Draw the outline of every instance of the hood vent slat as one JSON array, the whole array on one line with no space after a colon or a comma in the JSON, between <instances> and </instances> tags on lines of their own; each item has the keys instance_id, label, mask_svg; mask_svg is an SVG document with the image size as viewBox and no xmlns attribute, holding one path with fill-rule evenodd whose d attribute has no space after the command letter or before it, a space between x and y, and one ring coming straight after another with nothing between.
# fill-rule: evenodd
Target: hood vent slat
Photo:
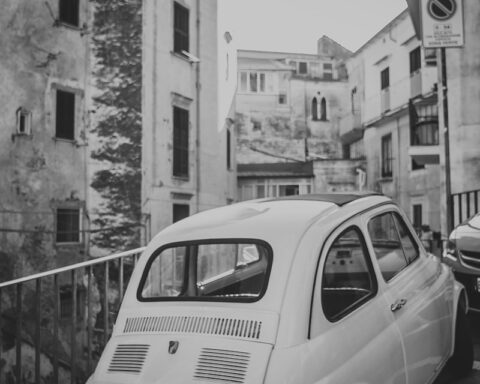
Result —
<instances>
[{"instance_id":1,"label":"hood vent slat","mask_svg":"<svg viewBox=\"0 0 480 384\"><path fill-rule=\"evenodd\" d=\"M133 317L127 319L124 328L123 333L147 333L151 332L160 333L186 333L207 334L236 337L256 340L260 339L262 325L262 321L214 317L188 316L160 316L158 317Z\"/></svg>"},{"instance_id":2,"label":"hood vent slat","mask_svg":"<svg viewBox=\"0 0 480 384\"><path fill-rule=\"evenodd\" d=\"M108 372L113 373L117 372L126 373L132 373L136 374L140 373L143 367L144 362L148 354L149 349L150 345L140 344L120 344L117 345L108 369Z\"/></svg>"},{"instance_id":3,"label":"hood vent slat","mask_svg":"<svg viewBox=\"0 0 480 384\"><path fill-rule=\"evenodd\" d=\"M194 375L194 379L201 380L207 380L225 383L244 383L247 374L250 357L250 353L246 352L218 349L203 348L200 355Z\"/></svg>"}]
</instances>

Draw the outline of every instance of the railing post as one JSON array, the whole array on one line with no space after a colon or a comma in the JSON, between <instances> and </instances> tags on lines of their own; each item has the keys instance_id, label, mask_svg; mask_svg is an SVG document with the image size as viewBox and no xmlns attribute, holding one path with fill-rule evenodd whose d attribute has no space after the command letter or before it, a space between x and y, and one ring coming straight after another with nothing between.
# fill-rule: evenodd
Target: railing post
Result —
<instances>
[{"instance_id":1,"label":"railing post","mask_svg":"<svg viewBox=\"0 0 480 384\"><path fill-rule=\"evenodd\" d=\"M71 373L70 377L71 379L71 384L75 384L76 374L76 339L77 317L77 278L76 271L75 269L71 271L72 291L72 312L71 335L71 357L70 355Z\"/></svg>"},{"instance_id":2,"label":"railing post","mask_svg":"<svg viewBox=\"0 0 480 384\"><path fill-rule=\"evenodd\" d=\"M22 309L22 283L17 284L16 297L16 348L16 382L21 384L22 368L22 353L21 349L22 345L22 324L23 320Z\"/></svg>"},{"instance_id":3,"label":"railing post","mask_svg":"<svg viewBox=\"0 0 480 384\"><path fill-rule=\"evenodd\" d=\"M108 299L109 271L109 262L107 261L105 262L104 291L104 341L104 347L106 346L108 339L108 333L109 323L108 325L109 317L109 306Z\"/></svg>"},{"instance_id":4,"label":"railing post","mask_svg":"<svg viewBox=\"0 0 480 384\"><path fill-rule=\"evenodd\" d=\"M53 360L53 379L55 384L59 384L59 374L58 370L59 366L58 362L58 356L59 348L58 344L59 316L60 308L59 297L59 293L58 274L54 274L54 304L53 319L54 337Z\"/></svg>"},{"instance_id":5,"label":"railing post","mask_svg":"<svg viewBox=\"0 0 480 384\"><path fill-rule=\"evenodd\" d=\"M92 363L91 359L92 351L92 306L91 290L92 282L93 267L89 266L87 269L88 273L87 294L87 371L90 375L92 368Z\"/></svg>"},{"instance_id":6,"label":"railing post","mask_svg":"<svg viewBox=\"0 0 480 384\"><path fill-rule=\"evenodd\" d=\"M1 360L3 353L3 325L2 306L2 295L3 291L4 290L0 289L0 360ZM0 384L2 384L4 383L3 376L3 368L0 364Z\"/></svg>"},{"instance_id":7,"label":"railing post","mask_svg":"<svg viewBox=\"0 0 480 384\"><path fill-rule=\"evenodd\" d=\"M35 320L35 383L40 384L41 380L40 375L40 362L41 354L40 356L41 348L41 327L40 329L41 321L41 278L36 279L35 302L36 303L35 314L36 319Z\"/></svg>"}]
</instances>

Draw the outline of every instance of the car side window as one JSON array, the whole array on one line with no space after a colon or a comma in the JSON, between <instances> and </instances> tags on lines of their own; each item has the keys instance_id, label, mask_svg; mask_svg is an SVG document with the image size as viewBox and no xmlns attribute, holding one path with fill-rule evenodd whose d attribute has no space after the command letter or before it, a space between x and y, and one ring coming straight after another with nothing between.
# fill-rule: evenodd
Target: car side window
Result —
<instances>
[{"instance_id":1,"label":"car side window","mask_svg":"<svg viewBox=\"0 0 480 384\"><path fill-rule=\"evenodd\" d=\"M363 304L376 294L377 288L377 284L369 255L362 235L359 229L355 227L351 227L341 233L332 244L327 254L323 271L321 296L323 311L328 320L333 321L337 321Z\"/></svg>"},{"instance_id":2,"label":"car side window","mask_svg":"<svg viewBox=\"0 0 480 384\"><path fill-rule=\"evenodd\" d=\"M413 239L412 235L410 231L406 225L403 219L396 213L393 214L396 223L404 253L407 260L408 264L412 263L416 259L417 259L419 255L419 251L418 246Z\"/></svg>"},{"instance_id":3,"label":"car side window","mask_svg":"<svg viewBox=\"0 0 480 384\"><path fill-rule=\"evenodd\" d=\"M382 274L384 278L387 282L407 266L407 262L392 214L391 212L382 214L371 219L368 224L368 230L379 266Z\"/></svg>"}]
</instances>

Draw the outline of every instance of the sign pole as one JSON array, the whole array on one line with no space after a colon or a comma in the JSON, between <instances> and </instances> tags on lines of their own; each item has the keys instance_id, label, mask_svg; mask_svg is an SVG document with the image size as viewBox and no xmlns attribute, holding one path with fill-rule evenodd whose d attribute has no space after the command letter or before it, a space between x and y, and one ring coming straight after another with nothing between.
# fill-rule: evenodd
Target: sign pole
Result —
<instances>
[{"instance_id":1,"label":"sign pole","mask_svg":"<svg viewBox=\"0 0 480 384\"><path fill-rule=\"evenodd\" d=\"M442 92L443 111L444 129L445 164L445 181L446 203L446 220L447 236L452 231L453 227L452 197L451 194L451 178L450 159L449 136L449 124L448 101L447 75L446 58L446 47L440 48L441 54L441 70Z\"/></svg>"}]
</instances>

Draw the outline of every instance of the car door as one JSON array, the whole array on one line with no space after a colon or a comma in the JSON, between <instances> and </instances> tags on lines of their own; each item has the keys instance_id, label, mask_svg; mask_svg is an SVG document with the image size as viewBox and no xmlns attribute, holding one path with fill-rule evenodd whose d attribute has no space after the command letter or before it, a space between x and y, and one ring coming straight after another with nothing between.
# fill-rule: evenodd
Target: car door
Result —
<instances>
[{"instance_id":1,"label":"car door","mask_svg":"<svg viewBox=\"0 0 480 384\"><path fill-rule=\"evenodd\" d=\"M409 384L423 384L431 382L436 373L448 355L449 341L451 337L450 317L446 297L442 290L445 285L438 281L439 265L433 261L429 260L400 213L394 208L384 208L374 212L365 218L368 235L369 248L376 259L376 265L382 277L379 284L383 289L388 302L391 313L396 322L401 333L405 355L408 380Z\"/></svg>"},{"instance_id":2,"label":"car door","mask_svg":"<svg viewBox=\"0 0 480 384\"><path fill-rule=\"evenodd\" d=\"M359 218L355 218L334 231L325 242L317 270L312 309L308 360L305 365L308 369L303 383L355 383L402 384L406 383L405 368L401 337L382 292L378 286L377 277L373 268L371 257L361 230Z\"/></svg>"}]
</instances>

